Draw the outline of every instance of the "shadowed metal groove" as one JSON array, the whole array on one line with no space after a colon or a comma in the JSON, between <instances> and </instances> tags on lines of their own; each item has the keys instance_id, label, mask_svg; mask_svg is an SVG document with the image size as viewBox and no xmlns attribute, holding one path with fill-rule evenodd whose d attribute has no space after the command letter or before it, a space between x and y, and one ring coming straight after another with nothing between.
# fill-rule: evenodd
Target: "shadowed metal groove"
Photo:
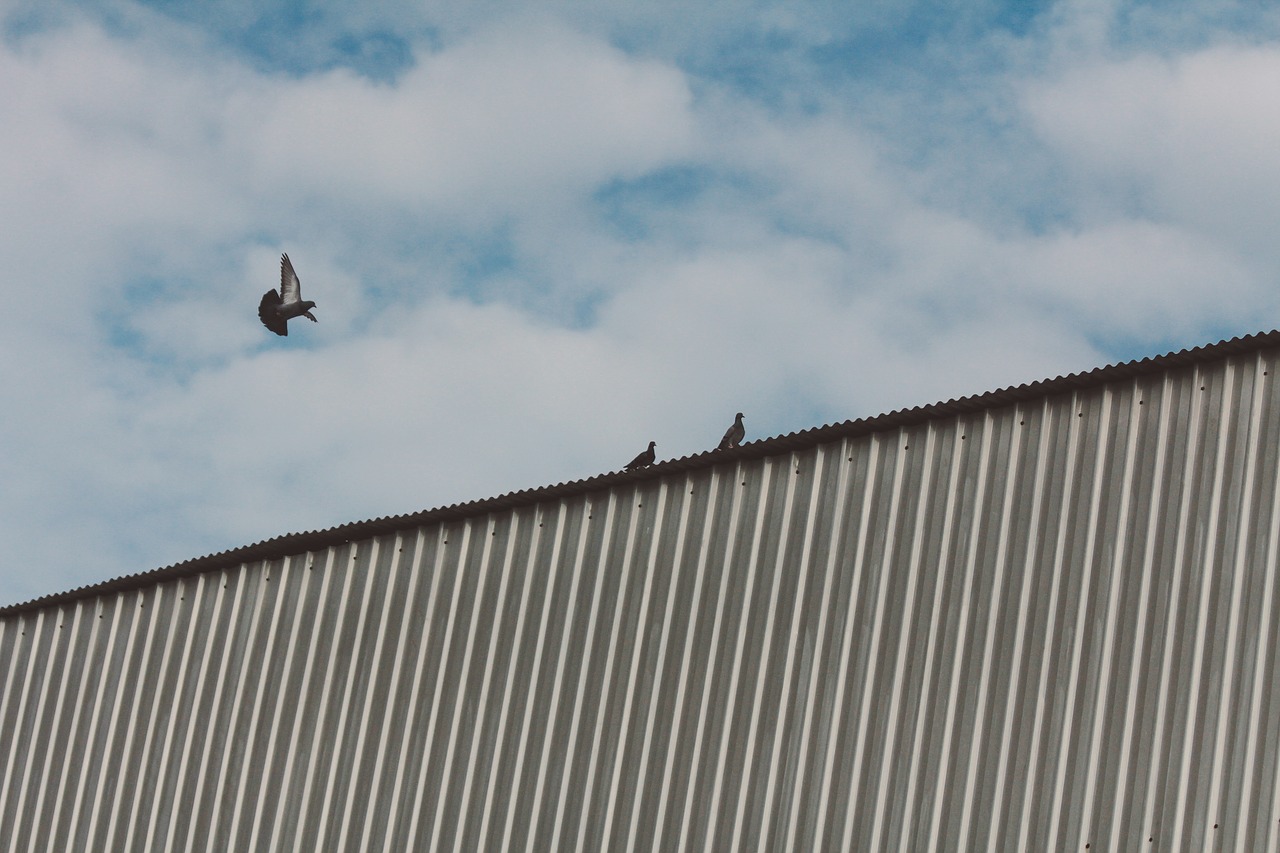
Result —
<instances>
[{"instance_id":1,"label":"shadowed metal groove","mask_svg":"<svg viewBox=\"0 0 1280 853\"><path fill-rule=\"evenodd\" d=\"M1280 632L1276 624L1280 551L1280 339L1271 334L889 416L829 427L589 481L278 540L6 609L0 618L0 850L435 849L439 850L908 849L1280 849Z\"/></svg>"}]
</instances>

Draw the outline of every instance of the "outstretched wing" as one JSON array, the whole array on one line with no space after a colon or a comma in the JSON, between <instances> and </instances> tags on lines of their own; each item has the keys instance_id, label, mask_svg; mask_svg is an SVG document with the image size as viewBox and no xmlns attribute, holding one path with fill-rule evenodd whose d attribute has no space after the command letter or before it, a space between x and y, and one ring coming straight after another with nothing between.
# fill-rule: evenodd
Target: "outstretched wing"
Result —
<instances>
[{"instance_id":1,"label":"outstretched wing","mask_svg":"<svg viewBox=\"0 0 1280 853\"><path fill-rule=\"evenodd\" d=\"M281 270L280 301L286 304L296 303L301 300L300 287L300 281L286 252L281 258Z\"/></svg>"},{"instance_id":2,"label":"outstretched wing","mask_svg":"<svg viewBox=\"0 0 1280 853\"><path fill-rule=\"evenodd\" d=\"M276 308L281 304L280 296L274 289L265 293L260 301L258 315L265 327L278 335L287 336L287 321L278 315Z\"/></svg>"}]
</instances>

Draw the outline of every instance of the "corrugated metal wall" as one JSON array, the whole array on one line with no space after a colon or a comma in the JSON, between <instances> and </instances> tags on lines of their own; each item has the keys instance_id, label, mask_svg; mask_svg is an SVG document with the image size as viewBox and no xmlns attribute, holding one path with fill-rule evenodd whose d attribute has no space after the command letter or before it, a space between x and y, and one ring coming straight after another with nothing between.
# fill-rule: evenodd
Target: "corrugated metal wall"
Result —
<instances>
[{"instance_id":1,"label":"corrugated metal wall","mask_svg":"<svg viewBox=\"0 0 1280 853\"><path fill-rule=\"evenodd\" d=\"M1277 352L1265 351L774 456L678 473L620 487L51 607L0 620L0 848L8 850L1101 850L1280 849L1280 809L1276 570L1280 532Z\"/></svg>"}]
</instances>

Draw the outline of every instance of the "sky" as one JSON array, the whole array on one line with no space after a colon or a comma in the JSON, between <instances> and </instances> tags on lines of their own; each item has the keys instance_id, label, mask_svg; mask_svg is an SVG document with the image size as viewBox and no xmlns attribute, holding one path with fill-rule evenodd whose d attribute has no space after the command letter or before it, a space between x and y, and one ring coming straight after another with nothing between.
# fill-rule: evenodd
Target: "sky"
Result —
<instances>
[{"instance_id":1,"label":"sky","mask_svg":"<svg viewBox=\"0 0 1280 853\"><path fill-rule=\"evenodd\" d=\"M16 603L288 534L463 502L615 471L655 440L659 460L710 450L740 410L750 440L950 399L1276 328L1280 296L1280 7L1232 0L871 2L443 0L431 4L164 0L0 0L0 604ZM255 317L260 295L278 284L280 253L289 253L319 322L292 321L286 338L270 334Z\"/></svg>"}]
</instances>

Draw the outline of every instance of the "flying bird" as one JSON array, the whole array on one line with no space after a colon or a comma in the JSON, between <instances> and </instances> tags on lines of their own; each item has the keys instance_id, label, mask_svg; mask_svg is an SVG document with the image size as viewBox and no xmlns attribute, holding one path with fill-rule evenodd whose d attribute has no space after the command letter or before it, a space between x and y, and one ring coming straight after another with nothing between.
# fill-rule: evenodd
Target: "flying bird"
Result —
<instances>
[{"instance_id":1,"label":"flying bird","mask_svg":"<svg viewBox=\"0 0 1280 853\"><path fill-rule=\"evenodd\" d=\"M656 442L650 441L647 450L638 455L629 463L625 466L625 470L633 470L649 466L653 464L655 460L655 452Z\"/></svg>"},{"instance_id":2,"label":"flying bird","mask_svg":"<svg viewBox=\"0 0 1280 853\"><path fill-rule=\"evenodd\" d=\"M265 327L280 336L288 336L287 321L295 317L304 316L314 322L318 322L310 309L315 308L315 302L301 300L300 281L287 254L281 254L281 281L279 292L273 289L263 295L257 313Z\"/></svg>"},{"instance_id":3,"label":"flying bird","mask_svg":"<svg viewBox=\"0 0 1280 853\"><path fill-rule=\"evenodd\" d=\"M727 429L717 448L719 450L733 448L739 446L745 435L745 429L743 423L743 413L740 412L736 414L734 423Z\"/></svg>"}]
</instances>

